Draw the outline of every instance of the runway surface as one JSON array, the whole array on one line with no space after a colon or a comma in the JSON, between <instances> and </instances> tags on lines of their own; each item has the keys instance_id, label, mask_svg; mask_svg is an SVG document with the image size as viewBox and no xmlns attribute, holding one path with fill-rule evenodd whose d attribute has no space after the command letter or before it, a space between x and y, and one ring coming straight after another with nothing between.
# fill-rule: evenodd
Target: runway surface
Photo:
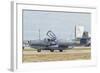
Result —
<instances>
[{"instance_id":1,"label":"runway surface","mask_svg":"<svg viewBox=\"0 0 100 73\"><path fill-rule=\"evenodd\" d=\"M37 52L35 49L35 51L31 50L23 50L23 62L38 62L51 61L58 61L71 60L82 60L91 59L91 49L71 49L67 50L63 50L63 52L59 52L59 50L54 50L54 52L50 52L50 50L42 50L41 52Z\"/></svg>"}]
</instances>

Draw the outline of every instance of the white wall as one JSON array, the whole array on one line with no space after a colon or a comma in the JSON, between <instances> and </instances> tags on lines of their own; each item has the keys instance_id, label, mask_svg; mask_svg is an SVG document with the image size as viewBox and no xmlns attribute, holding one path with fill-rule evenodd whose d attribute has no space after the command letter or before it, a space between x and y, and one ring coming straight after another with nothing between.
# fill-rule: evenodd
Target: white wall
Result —
<instances>
[{"instance_id":1,"label":"white wall","mask_svg":"<svg viewBox=\"0 0 100 73\"><path fill-rule=\"evenodd\" d=\"M9 69L10 65L10 0L0 0L0 73L4 73L4 72L6 73L10 73ZM100 4L99 0L31 0L35 2L33 3L37 3L40 4L38 3L45 4L56 4L60 5L58 4L65 5L74 5L81 6L79 5L83 6L87 6L85 7L90 6L96 6L98 10L97 13L98 11L98 25L95 27L93 27L97 29L96 33L95 31L96 36L95 40L97 41L96 43L96 47L99 47L100 40L99 36L100 38L100 32L99 34L100 29L99 26L100 28L99 22L100 24L99 18L100 20L100 7L99 2ZM100 65L100 58L99 56L98 62L98 66L96 67L88 67L84 68L86 67L80 68L71 68L63 69L57 70L59 69L53 70L44 70L46 71L42 70L42 71L33 70L34 73L99 73ZM100 49L98 49L98 54L100 57L100 52L99 54Z\"/></svg>"}]
</instances>

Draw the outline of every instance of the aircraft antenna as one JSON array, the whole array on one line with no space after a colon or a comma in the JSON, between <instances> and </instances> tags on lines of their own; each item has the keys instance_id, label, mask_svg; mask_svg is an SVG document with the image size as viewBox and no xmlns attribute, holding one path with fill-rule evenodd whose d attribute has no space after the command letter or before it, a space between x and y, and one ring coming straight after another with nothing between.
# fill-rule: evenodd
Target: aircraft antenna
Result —
<instances>
[{"instance_id":1,"label":"aircraft antenna","mask_svg":"<svg viewBox=\"0 0 100 73\"><path fill-rule=\"evenodd\" d=\"M39 40L41 40L40 35L40 29L38 30L39 32Z\"/></svg>"}]
</instances>

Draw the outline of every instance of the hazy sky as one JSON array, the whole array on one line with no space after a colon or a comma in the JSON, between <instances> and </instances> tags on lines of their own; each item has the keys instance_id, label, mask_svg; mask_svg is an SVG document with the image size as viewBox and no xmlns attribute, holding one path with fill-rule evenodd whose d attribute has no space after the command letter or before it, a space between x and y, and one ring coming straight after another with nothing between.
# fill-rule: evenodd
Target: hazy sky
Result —
<instances>
[{"instance_id":1,"label":"hazy sky","mask_svg":"<svg viewBox=\"0 0 100 73\"><path fill-rule=\"evenodd\" d=\"M44 39L46 36L47 31L50 30L54 32L58 39L70 40L75 38L74 36L75 32L74 34L75 30L75 25L80 24L84 25L85 31L88 31L90 34L91 28L91 14L87 13L79 13L63 12L58 12L42 11L37 11L23 10L23 39L26 40L34 40L39 39L39 31L40 29L40 33L41 39Z\"/></svg>"}]
</instances>

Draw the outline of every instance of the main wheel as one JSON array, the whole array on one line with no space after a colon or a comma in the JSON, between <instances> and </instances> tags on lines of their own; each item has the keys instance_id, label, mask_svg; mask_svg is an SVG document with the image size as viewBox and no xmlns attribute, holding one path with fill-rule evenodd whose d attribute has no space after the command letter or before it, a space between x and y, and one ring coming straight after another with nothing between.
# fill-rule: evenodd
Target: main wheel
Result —
<instances>
[{"instance_id":1,"label":"main wheel","mask_svg":"<svg viewBox=\"0 0 100 73\"><path fill-rule=\"evenodd\" d=\"M51 52L54 52L54 49L50 49Z\"/></svg>"},{"instance_id":2,"label":"main wheel","mask_svg":"<svg viewBox=\"0 0 100 73\"><path fill-rule=\"evenodd\" d=\"M24 51L24 46L22 47L23 49Z\"/></svg>"},{"instance_id":3,"label":"main wheel","mask_svg":"<svg viewBox=\"0 0 100 73\"><path fill-rule=\"evenodd\" d=\"M41 52L41 49L38 49L37 52Z\"/></svg>"},{"instance_id":4,"label":"main wheel","mask_svg":"<svg viewBox=\"0 0 100 73\"><path fill-rule=\"evenodd\" d=\"M61 49L58 51L63 52L63 50Z\"/></svg>"}]
</instances>

